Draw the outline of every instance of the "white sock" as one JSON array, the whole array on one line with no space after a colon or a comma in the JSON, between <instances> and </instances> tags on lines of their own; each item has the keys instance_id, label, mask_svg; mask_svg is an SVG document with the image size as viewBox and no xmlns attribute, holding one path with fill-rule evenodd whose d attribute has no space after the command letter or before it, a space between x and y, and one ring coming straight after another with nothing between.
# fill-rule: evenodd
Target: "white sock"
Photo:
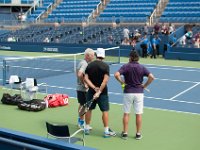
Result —
<instances>
[{"instance_id":1,"label":"white sock","mask_svg":"<svg viewBox=\"0 0 200 150\"><path fill-rule=\"evenodd\" d=\"M85 127L87 129L89 129L90 125L88 124L86 124Z\"/></svg>"},{"instance_id":2,"label":"white sock","mask_svg":"<svg viewBox=\"0 0 200 150\"><path fill-rule=\"evenodd\" d=\"M104 127L104 131L107 132L109 132L109 127Z\"/></svg>"}]
</instances>

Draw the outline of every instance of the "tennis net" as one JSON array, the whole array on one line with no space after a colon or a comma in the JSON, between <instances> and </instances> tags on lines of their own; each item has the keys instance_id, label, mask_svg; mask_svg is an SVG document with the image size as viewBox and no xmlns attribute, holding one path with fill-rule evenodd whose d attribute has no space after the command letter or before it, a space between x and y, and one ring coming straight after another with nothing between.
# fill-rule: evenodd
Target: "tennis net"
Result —
<instances>
[{"instance_id":1,"label":"tennis net","mask_svg":"<svg viewBox=\"0 0 200 150\"><path fill-rule=\"evenodd\" d=\"M8 58L3 59L3 82L4 86L8 81L10 76L13 75L17 75L23 80L28 77L31 78L36 78L36 79L65 74L76 71L77 64L83 59L84 59L84 53L77 53L75 54L64 54L47 56L31 57ZM120 61L120 48L118 47L111 47L113 48L109 48L105 49L106 57L104 61L108 63L108 64L119 63Z\"/></svg>"}]
</instances>

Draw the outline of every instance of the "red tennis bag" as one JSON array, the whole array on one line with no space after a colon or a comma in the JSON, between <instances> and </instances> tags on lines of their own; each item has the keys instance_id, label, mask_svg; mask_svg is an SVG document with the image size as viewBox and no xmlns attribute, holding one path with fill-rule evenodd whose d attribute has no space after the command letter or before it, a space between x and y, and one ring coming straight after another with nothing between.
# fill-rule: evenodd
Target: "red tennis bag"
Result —
<instances>
[{"instance_id":1,"label":"red tennis bag","mask_svg":"<svg viewBox=\"0 0 200 150\"><path fill-rule=\"evenodd\" d=\"M68 95L64 94L48 94L44 99L46 103L46 106L49 107L55 107L68 105L69 97Z\"/></svg>"}]
</instances>

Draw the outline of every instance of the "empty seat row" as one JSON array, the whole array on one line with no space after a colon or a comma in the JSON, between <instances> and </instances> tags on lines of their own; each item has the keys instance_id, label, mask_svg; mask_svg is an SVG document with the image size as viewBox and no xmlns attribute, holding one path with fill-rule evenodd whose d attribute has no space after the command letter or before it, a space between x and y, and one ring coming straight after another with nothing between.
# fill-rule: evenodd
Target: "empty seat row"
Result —
<instances>
[{"instance_id":1,"label":"empty seat row","mask_svg":"<svg viewBox=\"0 0 200 150\"><path fill-rule=\"evenodd\" d=\"M169 23L167 22L178 23L200 23L200 17L161 17L160 20L160 22L166 22Z\"/></svg>"}]
</instances>

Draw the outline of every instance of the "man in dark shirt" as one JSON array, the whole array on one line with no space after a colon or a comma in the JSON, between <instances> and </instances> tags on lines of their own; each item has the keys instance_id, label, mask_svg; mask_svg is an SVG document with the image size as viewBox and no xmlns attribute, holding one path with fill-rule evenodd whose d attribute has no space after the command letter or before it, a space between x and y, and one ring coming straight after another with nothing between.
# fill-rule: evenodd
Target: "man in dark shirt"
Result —
<instances>
[{"instance_id":1,"label":"man in dark shirt","mask_svg":"<svg viewBox=\"0 0 200 150\"><path fill-rule=\"evenodd\" d=\"M134 109L136 116L136 134L135 138L139 140L140 139L142 138L141 131L142 121L143 105L143 101L144 97L143 90L153 81L154 77L144 66L138 63L139 59L139 54L135 51L130 51L129 63L125 64L115 73L115 78L122 84L120 85L125 85L124 90L123 108L124 112L123 121L123 131L121 135L122 139L127 139L128 135L128 128L129 116L131 111L131 107L133 103L134 105ZM149 79L143 84L143 77L145 76ZM122 74L124 77L124 81L121 76Z\"/></svg>"},{"instance_id":2,"label":"man in dark shirt","mask_svg":"<svg viewBox=\"0 0 200 150\"><path fill-rule=\"evenodd\" d=\"M104 135L105 139L107 137L114 136L117 134L109 128L108 123L108 116L109 106L108 93L108 89L107 85L109 78L109 65L102 61L105 57L105 50L102 48L98 48L96 52L96 60L90 63L87 67L85 71L85 80L87 84L89 87L89 89L87 93L87 100L90 101L88 100L94 99L94 101L90 109L86 114L85 119L86 119L85 134L89 134L89 130L88 128L90 124L92 112L92 109L95 109L97 103L102 113L102 119L104 126Z\"/></svg>"}]
</instances>

